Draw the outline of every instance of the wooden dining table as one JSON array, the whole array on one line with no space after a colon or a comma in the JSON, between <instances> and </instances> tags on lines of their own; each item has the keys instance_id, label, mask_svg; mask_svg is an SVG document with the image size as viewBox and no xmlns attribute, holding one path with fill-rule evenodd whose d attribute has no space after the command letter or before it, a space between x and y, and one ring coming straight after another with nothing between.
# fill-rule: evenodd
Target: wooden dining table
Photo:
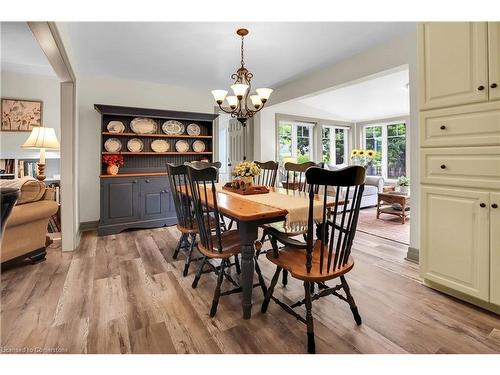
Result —
<instances>
[{"instance_id":1,"label":"wooden dining table","mask_svg":"<svg viewBox=\"0 0 500 375\"><path fill-rule=\"evenodd\" d=\"M229 194L224 191L221 184L217 184L217 202L218 210L226 217L233 220L237 223L241 241L241 279L243 319L251 319L252 298L254 269L254 263L255 249L254 244L258 237L258 229L260 225L276 222L284 221L288 213L287 209L282 209L245 199L243 195L240 197L235 194ZM304 201L304 205L308 206L309 202L307 193L281 188L269 187L270 190L281 194L292 195ZM214 207L213 199L210 195L208 198L208 205L210 208ZM333 200L328 200L327 206L334 206Z\"/></svg>"}]
</instances>

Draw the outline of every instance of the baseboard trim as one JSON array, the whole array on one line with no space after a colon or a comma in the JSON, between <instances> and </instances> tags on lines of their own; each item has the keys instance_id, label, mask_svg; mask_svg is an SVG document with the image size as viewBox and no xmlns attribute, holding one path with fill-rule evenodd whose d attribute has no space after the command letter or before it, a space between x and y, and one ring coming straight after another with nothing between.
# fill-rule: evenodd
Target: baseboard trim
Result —
<instances>
[{"instance_id":1,"label":"baseboard trim","mask_svg":"<svg viewBox=\"0 0 500 375\"><path fill-rule=\"evenodd\" d=\"M97 230L99 221L97 220L95 221L81 222L79 227L79 231L82 232L88 231Z\"/></svg>"},{"instance_id":2,"label":"baseboard trim","mask_svg":"<svg viewBox=\"0 0 500 375\"><path fill-rule=\"evenodd\" d=\"M406 259L415 263L419 264L419 250L415 248L411 247L408 247L408 249Z\"/></svg>"}]
</instances>

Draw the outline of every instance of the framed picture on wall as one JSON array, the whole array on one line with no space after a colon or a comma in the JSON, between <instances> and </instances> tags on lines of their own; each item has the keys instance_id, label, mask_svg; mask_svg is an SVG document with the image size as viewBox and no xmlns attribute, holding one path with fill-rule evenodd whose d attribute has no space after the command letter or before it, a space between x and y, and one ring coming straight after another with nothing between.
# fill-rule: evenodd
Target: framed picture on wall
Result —
<instances>
[{"instance_id":1,"label":"framed picture on wall","mask_svg":"<svg viewBox=\"0 0 500 375\"><path fill-rule=\"evenodd\" d=\"M1 98L1 131L7 131L28 132L37 126L41 126L42 122L42 112L43 102L38 100L13 99L11 98Z\"/></svg>"}]
</instances>

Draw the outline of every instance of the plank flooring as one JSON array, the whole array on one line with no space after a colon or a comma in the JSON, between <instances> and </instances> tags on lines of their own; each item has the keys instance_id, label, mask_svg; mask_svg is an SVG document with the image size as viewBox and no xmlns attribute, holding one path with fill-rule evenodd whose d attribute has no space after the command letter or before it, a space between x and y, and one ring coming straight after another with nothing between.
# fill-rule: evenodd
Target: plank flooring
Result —
<instances>
[{"instance_id":1,"label":"plank flooring","mask_svg":"<svg viewBox=\"0 0 500 375\"><path fill-rule=\"evenodd\" d=\"M98 238L95 232L85 232L79 249L71 253L62 253L57 245L51 245L46 262L4 270L1 276L1 294L0 345L4 352L36 347L48 353L306 353L305 326L272 302L266 315L259 312L263 298L260 289L255 288L252 320L243 320L241 316L241 294L221 297L217 315L210 319L209 312L215 281L215 274L203 275L197 289L190 288L196 266L191 267L188 277L181 277L184 264L183 254L175 262L171 256L179 235L174 227L149 230L139 230ZM404 260L406 245L358 232L353 249L355 269L346 276L363 319L363 326L356 326L347 304L334 297L326 297L313 304L317 353L500 353L500 317L422 286L418 273L418 266ZM289 302L302 298L303 288L301 282L291 279L286 289L279 284L275 293L279 298ZM260 262L267 284L275 269L263 256Z\"/></svg>"}]
</instances>

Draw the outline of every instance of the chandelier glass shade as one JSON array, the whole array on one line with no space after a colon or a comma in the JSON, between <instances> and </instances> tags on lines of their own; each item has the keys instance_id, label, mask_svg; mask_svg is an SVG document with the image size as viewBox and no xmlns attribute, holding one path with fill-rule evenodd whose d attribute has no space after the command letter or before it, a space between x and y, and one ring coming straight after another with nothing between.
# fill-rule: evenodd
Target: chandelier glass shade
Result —
<instances>
[{"instance_id":1,"label":"chandelier glass shade","mask_svg":"<svg viewBox=\"0 0 500 375\"><path fill-rule=\"evenodd\" d=\"M248 29L238 29L236 33L241 37L241 67L230 76L234 81L230 87L234 95L228 95L228 91L224 90L213 90L212 94L219 107L223 112L228 113L234 118L237 118L240 123L245 126L248 119L252 117L263 108L265 104L268 100L273 90L269 88L256 88L257 94L250 95L251 91L251 81L254 75L245 67L244 58L244 38L248 33Z\"/></svg>"}]
</instances>

